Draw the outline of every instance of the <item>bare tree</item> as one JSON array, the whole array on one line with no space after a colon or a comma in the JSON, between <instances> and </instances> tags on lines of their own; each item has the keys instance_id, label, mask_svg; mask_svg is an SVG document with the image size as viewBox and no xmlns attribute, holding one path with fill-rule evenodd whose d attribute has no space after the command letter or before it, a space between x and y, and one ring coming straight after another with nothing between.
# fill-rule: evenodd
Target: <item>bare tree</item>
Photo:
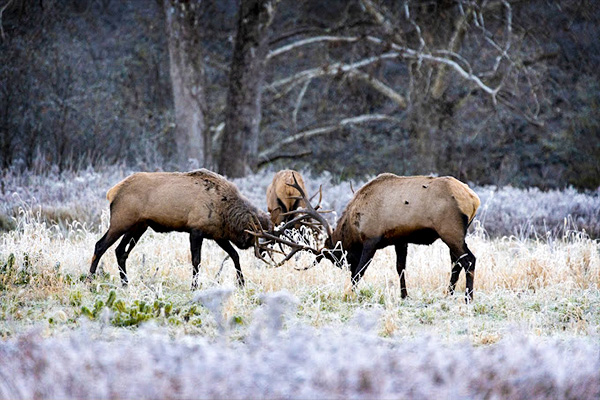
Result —
<instances>
[{"instance_id":1,"label":"bare tree","mask_svg":"<svg viewBox=\"0 0 600 400\"><path fill-rule=\"evenodd\" d=\"M256 167L257 159L259 132L261 119L261 96L265 73L264 66L268 49L267 32L274 16L275 8L279 0L242 0L239 8L237 30L229 78L228 96L225 114L225 124L220 154L219 171L227 176L234 177L244 176Z\"/></svg>"},{"instance_id":2,"label":"bare tree","mask_svg":"<svg viewBox=\"0 0 600 400\"><path fill-rule=\"evenodd\" d=\"M462 134L455 118L467 109L473 115L485 112L489 115L504 113L512 114L534 126L541 126L539 73L535 64L525 62L538 49L521 44L525 30L516 31L513 19L513 2L508 0L488 1L449 0L436 2L356 0L348 3L345 14L324 30L306 29L293 40L269 52L267 58L277 71L282 70L278 60L294 58L290 54L326 54L317 65L287 74L273 73L273 80L265 86L278 109L286 108L281 105L287 99L290 116L285 117L297 131L291 136L286 132L260 153L262 162L280 159L281 143L306 142L306 138L329 133L355 125L388 120L397 122L397 129L409 132L423 172L437 171L441 152L449 151L440 147ZM302 128L301 105L309 98L318 99L321 93L311 95L309 88L323 93L323 81L346 82L346 91L359 84L361 93L374 93L385 101L388 119L368 102L363 106L371 108L372 114L346 103L327 105L326 119L319 124L309 117L310 128ZM475 120L482 130L487 120L478 116ZM390 69L400 73L389 74Z\"/></svg>"},{"instance_id":3,"label":"bare tree","mask_svg":"<svg viewBox=\"0 0 600 400\"><path fill-rule=\"evenodd\" d=\"M210 130L207 129L205 121L206 111L205 86L202 43L200 38L201 28L198 23L198 15L203 4L199 1L164 0L164 8L166 16L170 64L176 126L174 131L177 150L177 163L180 169L185 170L196 167L212 165L211 138Z\"/></svg>"}]
</instances>

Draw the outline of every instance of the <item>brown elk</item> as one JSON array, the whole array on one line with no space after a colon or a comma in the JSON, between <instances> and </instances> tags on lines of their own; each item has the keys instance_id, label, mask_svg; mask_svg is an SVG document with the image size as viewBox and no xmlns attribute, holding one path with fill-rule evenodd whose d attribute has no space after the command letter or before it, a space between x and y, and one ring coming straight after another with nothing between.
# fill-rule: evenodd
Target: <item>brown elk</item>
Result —
<instances>
[{"instance_id":1,"label":"brown elk","mask_svg":"<svg viewBox=\"0 0 600 400\"><path fill-rule=\"evenodd\" d=\"M196 287L203 239L212 239L231 257L236 269L238 285L244 285L244 280L238 255L231 242L241 249L247 249L255 243L253 232L273 229L268 214L254 207L238 190L235 185L227 181L224 177L205 169L201 169L185 173L173 172L135 173L117 184L106 193L110 204L110 226L104 236L96 243L90 269L90 276L95 273L100 259L107 249L123 236L122 240L115 250L122 284L127 285L126 261L131 251L148 227L157 232L181 231L189 233L193 270L192 288Z\"/></svg>"},{"instance_id":2,"label":"brown elk","mask_svg":"<svg viewBox=\"0 0 600 400\"><path fill-rule=\"evenodd\" d=\"M303 195L307 208L297 212L315 219L326 228L328 236L323 249L318 250L281 240L273 235L262 235L269 240L282 242L292 248L292 254L300 250L307 250L317 254L317 263L323 256L335 262L343 257L342 250L336 244L340 243L345 251L350 269L353 288L359 282L376 251L391 245L395 246L397 260L396 266L400 281L402 299L407 296L405 271L408 243L429 245L439 238L449 247L452 266L449 288L449 292L453 294L461 269L465 269L466 281L466 300L471 302L473 295L473 285L476 259L467 246L465 239L468 227L472 221L480 204L478 196L465 184L452 177L434 177L418 176L404 177L386 173L378 176L359 189L348 204L333 231L327 222ZM297 190L301 191L299 185L294 184Z\"/></svg>"},{"instance_id":3,"label":"brown elk","mask_svg":"<svg viewBox=\"0 0 600 400\"><path fill-rule=\"evenodd\" d=\"M297 184L305 194L306 192L304 181L300 173L289 169L278 171L274 176L272 181L267 188L266 196L267 198L267 209L271 216L271 220L276 227L283 222L288 222L293 216L289 212L306 206L299 191L293 187L295 177Z\"/></svg>"}]
</instances>

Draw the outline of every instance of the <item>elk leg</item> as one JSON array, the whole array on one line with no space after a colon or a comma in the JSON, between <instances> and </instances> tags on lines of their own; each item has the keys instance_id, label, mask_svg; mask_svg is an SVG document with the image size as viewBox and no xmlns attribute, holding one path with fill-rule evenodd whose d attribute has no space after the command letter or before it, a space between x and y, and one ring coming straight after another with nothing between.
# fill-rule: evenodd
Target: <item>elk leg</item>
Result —
<instances>
[{"instance_id":1,"label":"elk leg","mask_svg":"<svg viewBox=\"0 0 600 400\"><path fill-rule=\"evenodd\" d=\"M215 241L223 250L225 250L232 260L236 269L237 279L237 283L239 287L244 286L245 282L239 261L239 256L236 251L228 240L223 239Z\"/></svg>"},{"instance_id":2,"label":"elk leg","mask_svg":"<svg viewBox=\"0 0 600 400\"><path fill-rule=\"evenodd\" d=\"M467 303L471 302L473 299L473 287L474 283L475 267L476 259L465 243L466 256L461 259L461 262L465 271L466 277L466 286L465 299Z\"/></svg>"},{"instance_id":3,"label":"elk leg","mask_svg":"<svg viewBox=\"0 0 600 400\"><path fill-rule=\"evenodd\" d=\"M110 228L101 239L96 243L94 253L91 264L89 274L91 276L95 274L100 259L103 255L119 238L124 233L117 231L112 230L112 232Z\"/></svg>"},{"instance_id":4,"label":"elk leg","mask_svg":"<svg viewBox=\"0 0 600 400\"><path fill-rule=\"evenodd\" d=\"M142 225L134 227L130 232L125 233L121 241L117 247L115 251L116 256L118 264L121 281L123 286L126 286L128 283L128 279L126 271L126 261L130 253L146 230L148 228ZM128 244L130 246L127 248Z\"/></svg>"},{"instance_id":5,"label":"elk leg","mask_svg":"<svg viewBox=\"0 0 600 400\"><path fill-rule=\"evenodd\" d=\"M401 295L403 299L407 297L407 292L405 280L405 271L407 254L407 250L408 244L406 243L397 243L395 247L397 259L397 263L396 267L400 279Z\"/></svg>"},{"instance_id":6,"label":"elk leg","mask_svg":"<svg viewBox=\"0 0 600 400\"><path fill-rule=\"evenodd\" d=\"M451 251L450 250L450 254L452 265L452 270L450 279L450 283L448 289L448 293L451 295L455 294L454 293L456 284L459 278L460 272L462 268L462 266L458 261L458 257Z\"/></svg>"},{"instance_id":7,"label":"elk leg","mask_svg":"<svg viewBox=\"0 0 600 400\"><path fill-rule=\"evenodd\" d=\"M351 269L352 276L351 278L353 290L355 288L365 272L369 262L373 257L376 251L376 246L379 241L378 237L377 239L366 240L363 246L360 259L358 263L355 267Z\"/></svg>"},{"instance_id":8,"label":"elk leg","mask_svg":"<svg viewBox=\"0 0 600 400\"><path fill-rule=\"evenodd\" d=\"M203 237L201 232L197 231L192 231L190 234L190 245L192 261L193 268L193 272L191 289L194 290L197 288L198 278L198 274L201 261L201 249L203 241Z\"/></svg>"},{"instance_id":9,"label":"elk leg","mask_svg":"<svg viewBox=\"0 0 600 400\"><path fill-rule=\"evenodd\" d=\"M453 293L461 268L464 269L466 277L466 282L465 301L468 303L473 300L473 292L475 268L475 257L464 242L461 247L451 247L450 250L453 263L452 272L449 289L449 293Z\"/></svg>"}]
</instances>

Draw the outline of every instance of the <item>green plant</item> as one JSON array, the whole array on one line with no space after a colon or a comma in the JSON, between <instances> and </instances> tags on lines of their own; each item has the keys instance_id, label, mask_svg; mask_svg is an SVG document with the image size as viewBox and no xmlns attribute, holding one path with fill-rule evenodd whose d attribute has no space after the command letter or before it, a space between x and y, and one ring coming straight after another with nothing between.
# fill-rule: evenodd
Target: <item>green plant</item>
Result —
<instances>
[{"instance_id":1,"label":"green plant","mask_svg":"<svg viewBox=\"0 0 600 400\"><path fill-rule=\"evenodd\" d=\"M6 261L0 268L0 291L6 290L11 282L13 273L14 274L15 270L14 265L15 267L15 257L14 253L10 253Z\"/></svg>"},{"instance_id":2,"label":"green plant","mask_svg":"<svg viewBox=\"0 0 600 400\"><path fill-rule=\"evenodd\" d=\"M434 322L436 315L435 311L434 309L430 307L426 307L417 311L416 316L420 323L426 325L432 325Z\"/></svg>"},{"instance_id":3,"label":"green plant","mask_svg":"<svg viewBox=\"0 0 600 400\"><path fill-rule=\"evenodd\" d=\"M82 302L82 295L81 291L77 289L78 290L74 290L69 293L69 305L77 307L81 306Z\"/></svg>"}]
</instances>

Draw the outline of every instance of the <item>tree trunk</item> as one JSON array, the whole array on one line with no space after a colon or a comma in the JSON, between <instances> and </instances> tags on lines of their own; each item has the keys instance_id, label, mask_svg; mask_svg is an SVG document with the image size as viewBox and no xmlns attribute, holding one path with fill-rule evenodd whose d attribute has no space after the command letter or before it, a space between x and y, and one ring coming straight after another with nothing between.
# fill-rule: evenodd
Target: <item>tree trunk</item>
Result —
<instances>
[{"instance_id":1,"label":"tree trunk","mask_svg":"<svg viewBox=\"0 0 600 400\"><path fill-rule=\"evenodd\" d=\"M264 78L264 71L265 59L268 48L267 39L267 31L272 20L275 6L278 0L241 0L238 16L237 30L230 72L228 95L225 116L225 125L219 163L219 172L230 177L241 177L252 171L257 165L258 140L261 117L261 95Z\"/></svg>"},{"instance_id":2,"label":"tree trunk","mask_svg":"<svg viewBox=\"0 0 600 400\"><path fill-rule=\"evenodd\" d=\"M164 4L167 26L170 63L170 72L172 83L176 126L175 131L175 139L177 151L177 165L182 170L187 170L204 166L212 166L210 133L205 124L206 102L204 90L204 76L203 51L201 46L200 29L196 13L198 4L176 0L164 0Z\"/></svg>"}]
</instances>

